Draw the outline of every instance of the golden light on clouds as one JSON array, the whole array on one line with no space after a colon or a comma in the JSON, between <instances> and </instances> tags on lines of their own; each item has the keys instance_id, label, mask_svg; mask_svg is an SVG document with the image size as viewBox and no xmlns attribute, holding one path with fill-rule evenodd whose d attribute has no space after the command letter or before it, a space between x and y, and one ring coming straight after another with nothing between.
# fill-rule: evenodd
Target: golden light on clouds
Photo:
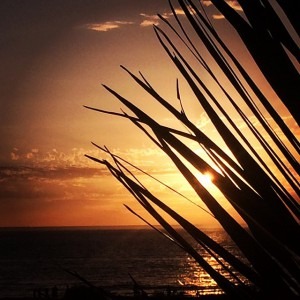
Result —
<instances>
[{"instance_id":1,"label":"golden light on clouds","mask_svg":"<svg viewBox=\"0 0 300 300\"><path fill-rule=\"evenodd\" d=\"M142 16L144 20L140 23L140 26L145 27L149 26L158 25L159 23L159 17L156 15L148 15L144 13L141 13L140 16Z\"/></svg>"},{"instance_id":2,"label":"golden light on clouds","mask_svg":"<svg viewBox=\"0 0 300 300\"><path fill-rule=\"evenodd\" d=\"M140 23L140 26L145 27L156 25L159 25L160 21L160 17L156 14L154 15L150 15L145 13L141 13L140 16L142 16L144 20ZM173 16L173 13L169 12L166 12L160 15L165 19L168 19ZM175 13L178 15L184 15L184 13L182 9L175 9Z\"/></svg>"},{"instance_id":3,"label":"golden light on clouds","mask_svg":"<svg viewBox=\"0 0 300 300\"><path fill-rule=\"evenodd\" d=\"M100 23L96 23L86 24L84 27L89 30L97 31L102 32L106 32L110 30L116 29L126 25L130 25L134 24L133 22L121 21L106 21L108 22Z\"/></svg>"},{"instance_id":4,"label":"golden light on clouds","mask_svg":"<svg viewBox=\"0 0 300 300\"><path fill-rule=\"evenodd\" d=\"M159 25L160 21L160 19L157 14L149 15L151 14L144 13L140 13L139 15L143 20L139 23L131 21L126 21L116 20L97 23L92 23L86 24L82 27L89 30L91 30L101 32L107 32L114 29L119 29L124 26L138 24L142 27L147 27L155 25ZM162 17L166 19L170 18L173 14L170 12L166 12L162 14ZM176 14L179 15L183 15L184 13L182 9L175 9Z\"/></svg>"},{"instance_id":5,"label":"golden light on clouds","mask_svg":"<svg viewBox=\"0 0 300 300\"><path fill-rule=\"evenodd\" d=\"M238 2L233 0L227 0L226 2L228 3L230 7L231 7L237 11L241 12L243 11L242 8ZM216 20L220 20L225 19L223 15L221 14L214 14L213 13L212 18ZM209 0L203 0L202 3L207 7L212 5L212 2Z\"/></svg>"},{"instance_id":6,"label":"golden light on clouds","mask_svg":"<svg viewBox=\"0 0 300 300\"><path fill-rule=\"evenodd\" d=\"M225 1L228 5L229 3L229 6L238 11L242 11L242 9L239 3L237 2L239 1L231 0L227 0ZM206 7L207 5L207 7L212 5L212 2L209 0L202 0L202 2Z\"/></svg>"}]
</instances>

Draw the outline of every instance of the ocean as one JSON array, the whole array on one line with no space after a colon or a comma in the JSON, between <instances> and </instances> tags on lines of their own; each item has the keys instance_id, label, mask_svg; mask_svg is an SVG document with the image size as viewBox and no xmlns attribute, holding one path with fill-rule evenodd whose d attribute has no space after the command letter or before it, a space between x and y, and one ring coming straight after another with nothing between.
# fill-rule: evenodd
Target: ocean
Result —
<instances>
[{"instance_id":1,"label":"ocean","mask_svg":"<svg viewBox=\"0 0 300 300\"><path fill-rule=\"evenodd\" d=\"M79 228L52 228L0 229L0 298L7 297L18 297L31 296L35 293L48 293L56 286L60 297L70 287L82 284L81 280L67 271L75 272L93 284L118 293L132 293L133 279L143 286L151 286L163 289L169 287L183 287L189 285L196 285L203 289L202 293L216 293L220 292L217 286L201 268L194 262L192 258L177 246L152 229L136 228L132 227L120 229L90 228L83 227ZM215 240L224 245L232 251L236 251L234 246L230 241L226 233L221 229L209 229L205 231Z\"/></svg>"}]
</instances>

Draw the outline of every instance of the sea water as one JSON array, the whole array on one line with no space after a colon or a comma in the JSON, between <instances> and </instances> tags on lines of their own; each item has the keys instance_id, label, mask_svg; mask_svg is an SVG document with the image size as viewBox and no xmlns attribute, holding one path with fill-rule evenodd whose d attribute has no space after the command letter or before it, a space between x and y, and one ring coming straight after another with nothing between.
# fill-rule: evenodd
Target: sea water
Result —
<instances>
[{"instance_id":1,"label":"sea water","mask_svg":"<svg viewBox=\"0 0 300 300\"><path fill-rule=\"evenodd\" d=\"M67 272L76 273L94 285L108 289L126 293L133 284L133 280L144 286L169 287L193 285L205 288L209 292L218 292L218 287L190 256L176 245L152 229L129 228L121 229L83 228L38 228L0 229L0 297L12 297L31 296L37 292L51 291L53 287L57 288L60 296L71 286L83 284L81 279ZM234 245L230 241L222 229L211 229L206 232L216 241L235 251Z\"/></svg>"}]
</instances>

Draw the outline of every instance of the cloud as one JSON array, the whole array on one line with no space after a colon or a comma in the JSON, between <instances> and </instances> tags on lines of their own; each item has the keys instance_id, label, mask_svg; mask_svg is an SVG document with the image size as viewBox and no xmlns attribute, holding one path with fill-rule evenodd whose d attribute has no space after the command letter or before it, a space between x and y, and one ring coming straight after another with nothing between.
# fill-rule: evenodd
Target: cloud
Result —
<instances>
[{"instance_id":1,"label":"cloud","mask_svg":"<svg viewBox=\"0 0 300 300\"><path fill-rule=\"evenodd\" d=\"M61 181L62 182L65 180L71 180L81 178L86 178L88 179L110 174L107 170L99 165L99 167L90 168L90 167L83 168L81 167L62 167L54 169L50 169L45 167L26 167L22 166L8 167L0 167L0 181L9 183L24 181L33 181L37 184L43 182Z\"/></svg>"},{"instance_id":2,"label":"cloud","mask_svg":"<svg viewBox=\"0 0 300 300\"><path fill-rule=\"evenodd\" d=\"M146 27L156 25L160 24L159 23L159 17L156 15L150 15L143 13L141 13L140 16L142 16L144 19L140 24L141 27Z\"/></svg>"},{"instance_id":3,"label":"cloud","mask_svg":"<svg viewBox=\"0 0 300 300\"><path fill-rule=\"evenodd\" d=\"M136 24L132 21L121 21L117 20L115 21L108 21L96 23L90 23L83 25L83 28L90 30L101 32L107 32L111 30L118 29L119 29L124 26ZM159 22L160 18L156 15L151 15L144 13L139 13L143 20L138 24L142 27L147 27L155 25L159 25ZM163 17L167 19L174 15L173 14L172 12L166 12L162 14L162 18ZM175 9L176 14L179 15L184 15L184 13L182 9Z\"/></svg>"},{"instance_id":4,"label":"cloud","mask_svg":"<svg viewBox=\"0 0 300 300\"><path fill-rule=\"evenodd\" d=\"M207 7L212 5L212 2L209 0L202 0L202 4L205 6L207 6Z\"/></svg>"},{"instance_id":5,"label":"cloud","mask_svg":"<svg viewBox=\"0 0 300 300\"><path fill-rule=\"evenodd\" d=\"M11 157L11 161L5 166L0 167L0 183L1 187L0 200L0 210L4 216L5 212L17 212L24 211L24 215L28 215L33 210L37 210L44 211L49 203L58 203L55 209L57 211L62 203L70 203L70 208L74 206L74 201L80 200L82 206L89 204L94 205L121 206L121 202L129 197L127 190L122 187L120 183L114 178L106 167L88 159L83 155L86 154L102 159L108 159L111 157L97 149L87 150L80 148L73 148L67 152L63 152L56 148L45 151L36 148L20 149L13 149L7 153L14 153ZM170 162L163 158L163 153L157 149L148 148L111 149L112 153L120 156L144 170L155 176L163 176L171 174L173 170L169 167ZM134 173L146 183L151 180L140 172L134 169ZM105 199L102 205L98 201ZM18 160L13 159L18 155Z\"/></svg>"},{"instance_id":6,"label":"cloud","mask_svg":"<svg viewBox=\"0 0 300 300\"><path fill-rule=\"evenodd\" d=\"M239 1L233 0L229 0L225 1L228 5L238 11L242 11L242 9L239 3L237 2ZM202 4L207 7L212 5L212 2L209 0L202 0Z\"/></svg>"},{"instance_id":7,"label":"cloud","mask_svg":"<svg viewBox=\"0 0 300 300\"><path fill-rule=\"evenodd\" d=\"M145 13L141 13L140 15L143 19L143 20L140 24L141 27L153 26L154 25L159 25L159 20L161 19L157 16L159 15L150 15ZM171 12L166 12L162 14L163 19L164 18L167 19L173 16L173 13ZM179 15L184 15L184 11L181 9L175 9L176 14Z\"/></svg>"},{"instance_id":8,"label":"cloud","mask_svg":"<svg viewBox=\"0 0 300 300\"><path fill-rule=\"evenodd\" d=\"M78 178L93 178L101 176L106 176L110 174L106 167L87 158L85 154L94 157L111 161L111 156L95 148L88 149L78 148L74 148L64 152L57 149L53 149L46 151L42 151L39 149L32 149L28 150L19 148L21 149L12 149L10 153L10 161L4 166L0 167L0 182L10 182L12 185L14 181L22 180L27 181L35 181L37 184L41 182L55 181L59 180L62 182L66 180L75 180ZM148 148L109 149L115 154L127 160L127 161L152 174L169 173L170 162L164 159L164 153L156 148ZM159 160L159 168L156 167ZM164 166L162 171L162 165Z\"/></svg>"},{"instance_id":9,"label":"cloud","mask_svg":"<svg viewBox=\"0 0 300 300\"><path fill-rule=\"evenodd\" d=\"M228 5L237 11L243 11L242 8L238 2L239 1L226 1Z\"/></svg>"},{"instance_id":10,"label":"cloud","mask_svg":"<svg viewBox=\"0 0 300 300\"><path fill-rule=\"evenodd\" d=\"M213 19L218 20L225 19L224 15L220 14L214 14L212 15Z\"/></svg>"},{"instance_id":11,"label":"cloud","mask_svg":"<svg viewBox=\"0 0 300 300\"><path fill-rule=\"evenodd\" d=\"M159 23L159 22L155 20L143 20L140 24L141 27L146 27L156 25L160 24Z\"/></svg>"},{"instance_id":12,"label":"cloud","mask_svg":"<svg viewBox=\"0 0 300 300\"><path fill-rule=\"evenodd\" d=\"M185 15L184 11L182 9L176 8L175 9L175 13L178 15Z\"/></svg>"},{"instance_id":13,"label":"cloud","mask_svg":"<svg viewBox=\"0 0 300 300\"><path fill-rule=\"evenodd\" d=\"M19 160L20 156L17 154L13 152L10 153L11 160L15 161Z\"/></svg>"},{"instance_id":14,"label":"cloud","mask_svg":"<svg viewBox=\"0 0 300 300\"><path fill-rule=\"evenodd\" d=\"M49 150L31 149L13 149L6 154L6 157L10 157L10 160L6 160L6 167L14 170L21 167L25 170L35 170L39 172L46 170L51 174L60 170L71 170L72 174L76 170L80 170L80 172L86 169L92 169L96 168L101 169L107 169L102 165L98 164L85 156L86 154L93 157L110 160L110 156L95 147L88 148L90 149L77 148L73 148L67 151L63 151L54 148ZM138 166L147 170L152 169L153 165L155 165L155 161L163 160L164 155L163 152L156 148L142 148L110 149L112 153L121 157ZM141 161L143 162L141 166Z\"/></svg>"},{"instance_id":15,"label":"cloud","mask_svg":"<svg viewBox=\"0 0 300 300\"><path fill-rule=\"evenodd\" d=\"M238 2L239 1L233 0L227 0L226 3L232 8L237 11L243 11L242 8ZM225 17L221 14L214 14L212 15L213 19L218 20L225 19ZM212 5L212 2L209 0L203 0L202 2L204 6L208 6L207 7Z\"/></svg>"},{"instance_id":16,"label":"cloud","mask_svg":"<svg viewBox=\"0 0 300 300\"><path fill-rule=\"evenodd\" d=\"M113 205L111 199L121 199L125 197L115 198L120 195L116 193L117 190L114 185L114 191L117 195L111 195L111 189L113 178L109 177L107 171L97 168L62 168L54 170L49 170L45 168L33 168L18 167L14 168L0 168L0 184L1 188L0 199L0 226L38 226L61 225L72 224L72 218L75 213L78 217L78 223L81 219L88 223L88 219L85 211L96 216L98 211L105 207ZM95 207L99 209L94 212ZM118 207L122 207L119 202ZM105 176L98 176L101 174Z\"/></svg>"},{"instance_id":17,"label":"cloud","mask_svg":"<svg viewBox=\"0 0 300 300\"><path fill-rule=\"evenodd\" d=\"M202 112L199 118L195 123L195 124L198 128L204 132L208 125L212 123L209 117L208 117L206 113Z\"/></svg>"},{"instance_id":18,"label":"cloud","mask_svg":"<svg viewBox=\"0 0 300 300\"><path fill-rule=\"evenodd\" d=\"M9 168L1 168L0 169L1 194L0 192L0 212L2 206L2 215L5 210L12 215L16 214L25 207L28 214L33 206L43 210L45 205L50 202L70 202L70 208L75 204L72 202L79 198L83 203L91 200L91 195L95 195L92 200L97 200L101 199L101 194L105 192L105 196L109 195L110 188L112 180L110 174L107 170L99 168L61 168L54 170L50 170L46 168L13 167ZM104 188L98 188L104 182Z\"/></svg>"},{"instance_id":19,"label":"cloud","mask_svg":"<svg viewBox=\"0 0 300 300\"><path fill-rule=\"evenodd\" d=\"M65 152L55 149L51 149L47 151L42 151L36 148L32 149L19 149L15 148L10 151L9 155L10 159L9 165L20 165L30 167L34 167L41 168L45 167L49 169L55 169L63 167L61 166L68 167L74 166L81 167L91 166L92 162L84 156L88 154L91 156L99 156L101 152L96 149L85 150L81 148L74 148L69 151Z\"/></svg>"},{"instance_id":20,"label":"cloud","mask_svg":"<svg viewBox=\"0 0 300 300\"><path fill-rule=\"evenodd\" d=\"M89 30L91 30L101 32L106 32L115 29L117 29L123 26L130 25L134 24L134 22L124 21L106 21L108 22L96 23L90 23L83 26L85 28Z\"/></svg>"}]
</instances>

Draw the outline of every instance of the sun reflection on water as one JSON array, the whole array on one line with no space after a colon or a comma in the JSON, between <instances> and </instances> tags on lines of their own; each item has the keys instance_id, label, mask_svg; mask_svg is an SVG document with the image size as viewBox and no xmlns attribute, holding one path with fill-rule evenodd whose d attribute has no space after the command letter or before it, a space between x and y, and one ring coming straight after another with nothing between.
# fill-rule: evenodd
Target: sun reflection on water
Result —
<instances>
[{"instance_id":1,"label":"sun reflection on water","mask_svg":"<svg viewBox=\"0 0 300 300\"><path fill-rule=\"evenodd\" d=\"M222 293L221 289L219 288L217 284L210 276L210 275L203 270L196 261L187 255L186 260L184 264L184 272L180 276L180 281L186 288L186 294L193 295L199 294L203 295L208 294L217 294ZM217 267L216 262L213 258L206 257L205 259L214 267Z\"/></svg>"},{"instance_id":2,"label":"sun reflection on water","mask_svg":"<svg viewBox=\"0 0 300 300\"><path fill-rule=\"evenodd\" d=\"M211 277L192 257L187 254L181 264L183 270L179 276L178 281L184 288L186 294L195 296L195 295L220 294L224 293L220 288L216 282ZM232 281L234 281L232 277L220 264L216 259L199 247L195 246L205 260L216 270L225 277ZM224 235L222 234L215 236L216 241L220 242L224 239ZM235 247L229 246L236 256L239 256L239 252L237 251ZM218 260L225 264L224 260L222 258L218 258ZM244 279L239 277L240 281L244 281ZM250 282L244 282L247 284ZM237 276L239 274L234 274ZM233 282L237 283L236 281Z\"/></svg>"}]
</instances>

